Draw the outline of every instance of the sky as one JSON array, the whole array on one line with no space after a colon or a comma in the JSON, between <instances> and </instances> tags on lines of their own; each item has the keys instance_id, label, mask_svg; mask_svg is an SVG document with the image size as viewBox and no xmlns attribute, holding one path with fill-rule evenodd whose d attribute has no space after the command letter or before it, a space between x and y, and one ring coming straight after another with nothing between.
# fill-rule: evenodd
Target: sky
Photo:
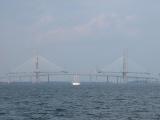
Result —
<instances>
[{"instance_id":1,"label":"sky","mask_svg":"<svg viewBox=\"0 0 160 120\"><path fill-rule=\"evenodd\" d=\"M128 51L128 57L149 71L159 73L160 69L159 65L160 59L160 54L159 56L160 49L159 44L160 46L160 1L158 0L0 0L0 74L8 72L20 65L35 55L36 53L46 58L56 64L70 71L90 71L97 68L104 68L118 58L123 55L124 49Z\"/></svg>"}]
</instances>

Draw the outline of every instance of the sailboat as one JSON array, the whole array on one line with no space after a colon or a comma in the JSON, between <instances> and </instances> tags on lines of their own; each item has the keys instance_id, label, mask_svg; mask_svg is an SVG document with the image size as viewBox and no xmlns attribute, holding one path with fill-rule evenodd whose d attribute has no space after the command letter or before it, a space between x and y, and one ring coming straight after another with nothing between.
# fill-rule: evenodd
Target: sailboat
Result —
<instances>
[{"instance_id":1,"label":"sailboat","mask_svg":"<svg viewBox=\"0 0 160 120\"><path fill-rule=\"evenodd\" d=\"M79 76L77 74L73 76L75 77L73 79L75 80L72 81L72 85L75 86L79 86L80 84L79 80Z\"/></svg>"}]
</instances>

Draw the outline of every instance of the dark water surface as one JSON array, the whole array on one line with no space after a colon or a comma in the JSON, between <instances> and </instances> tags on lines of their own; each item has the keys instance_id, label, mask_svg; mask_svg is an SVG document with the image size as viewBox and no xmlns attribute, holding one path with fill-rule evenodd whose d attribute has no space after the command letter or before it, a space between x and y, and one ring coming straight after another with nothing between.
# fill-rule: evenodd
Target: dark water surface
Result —
<instances>
[{"instance_id":1,"label":"dark water surface","mask_svg":"<svg viewBox=\"0 0 160 120\"><path fill-rule=\"evenodd\" d=\"M85 83L80 86L75 87L67 83L43 83L39 84L19 83L0 85L0 120L160 120L160 85L141 84L141 85L108 85L105 83Z\"/></svg>"}]
</instances>

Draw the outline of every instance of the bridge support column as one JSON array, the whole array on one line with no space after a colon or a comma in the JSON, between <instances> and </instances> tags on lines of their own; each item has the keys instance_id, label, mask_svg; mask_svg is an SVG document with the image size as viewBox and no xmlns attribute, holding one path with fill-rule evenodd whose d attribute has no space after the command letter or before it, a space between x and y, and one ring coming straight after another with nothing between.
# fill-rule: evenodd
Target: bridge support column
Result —
<instances>
[{"instance_id":1,"label":"bridge support column","mask_svg":"<svg viewBox=\"0 0 160 120\"><path fill-rule=\"evenodd\" d=\"M98 76L96 74L96 82L98 80Z\"/></svg>"},{"instance_id":2,"label":"bridge support column","mask_svg":"<svg viewBox=\"0 0 160 120\"><path fill-rule=\"evenodd\" d=\"M48 73L48 84L50 81L50 75Z\"/></svg>"},{"instance_id":3,"label":"bridge support column","mask_svg":"<svg viewBox=\"0 0 160 120\"><path fill-rule=\"evenodd\" d=\"M92 75L89 75L89 80L92 81Z\"/></svg>"},{"instance_id":4,"label":"bridge support column","mask_svg":"<svg viewBox=\"0 0 160 120\"><path fill-rule=\"evenodd\" d=\"M119 84L119 77L116 77L116 84Z\"/></svg>"},{"instance_id":5,"label":"bridge support column","mask_svg":"<svg viewBox=\"0 0 160 120\"><path fill-rule=\"evenodd\" d=\"M107 83L109 83L109 76L107 74L106 79Z\"/></svg>"}]
</instances>

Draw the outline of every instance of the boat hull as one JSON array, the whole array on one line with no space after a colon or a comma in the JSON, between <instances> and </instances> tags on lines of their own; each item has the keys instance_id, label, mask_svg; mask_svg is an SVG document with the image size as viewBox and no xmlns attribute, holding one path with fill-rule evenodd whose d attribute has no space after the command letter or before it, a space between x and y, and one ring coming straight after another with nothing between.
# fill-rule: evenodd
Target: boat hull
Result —
<instances>
[{"instance_id":1,"label":"boat hull","mask_svg":"<svg viewBox=\"0 0 160 120\"><path fill-rule=\"evenodd\" d=\"M72 84L72 85L77 86L81 85L79 84L81 83L75 82L73 83Z\"/></svg>"}]
</instances>

